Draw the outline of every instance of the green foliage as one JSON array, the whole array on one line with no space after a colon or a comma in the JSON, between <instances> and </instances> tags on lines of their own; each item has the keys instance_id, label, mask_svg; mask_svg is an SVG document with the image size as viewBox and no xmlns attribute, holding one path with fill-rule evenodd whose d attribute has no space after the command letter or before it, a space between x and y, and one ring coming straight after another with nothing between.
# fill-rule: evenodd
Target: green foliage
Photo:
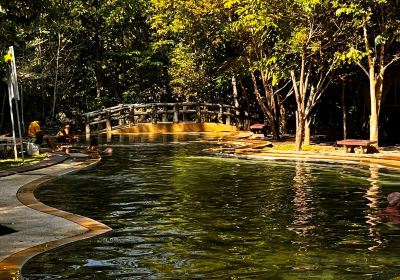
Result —
<instances>
[{"instance_id":1,"label":"green foliage","mask_svg":"<svg viewBox=\"0 0 400 280\"><path fill-rule=\"evenodd\" d=\"M0 3L0 31L2 35L0 46L4 57L9 46L14 45L19 78L28 107L24 107L27 118L48 118L55 95L56 109L75 116L82 112L122 102L144 102L186 100L215 101L228 103L233 100L232 77L238 78L239 99L248 101L247 111L255 101L254 97L245 95L255 90L252 74L255 78L255 85L260 88L262 102L271 110L277 97L273 92L290 81L289 70L301 73L302 57L306 57L305 68L310 72L307 90L315 89L319 78L336 60L346 64L366 63L368 57L378 65L380 49L385 48L383 63L396 62L399 56L400 31L399 6L395 0L356 1L344 0L303 0L285 1L263 0L113 0L29 1L15 0ZM364 48L363 28L367 28L369 49ZM285 98L288 89L280 92ZM286 102L293 102L290 96Z\"/></svg>"},{"instance_id":2,"label":"green foliage","mask_svg":"<svg viewBox=\"0 0 400 280\"><path fill-rule=\"evenodd\" d=\"M340 53L339 52L335 53L335 56L342 62L351 64L362 60L366 55L366 53L352 47L349 48L348 51Z\"/></svg>"}]
</instances>

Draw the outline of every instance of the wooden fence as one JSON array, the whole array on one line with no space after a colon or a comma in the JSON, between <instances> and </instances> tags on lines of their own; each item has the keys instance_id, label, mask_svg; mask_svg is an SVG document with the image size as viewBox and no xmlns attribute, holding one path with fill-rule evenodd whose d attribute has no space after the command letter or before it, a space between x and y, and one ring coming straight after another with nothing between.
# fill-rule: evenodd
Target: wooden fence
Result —
<instances>
[{"instance_id":1,"label":"wooden fence","mask_svg":"<svg viewBox=\"0 0 400 280\"><path fill-rule=\"evenodd\" d=\"M229 125L236 123L236 111L234 107L229 105L209 103L183 102L181 103L162 103L140 104L123 104L91 112L85 114L86 122L85 130L86 135L90 135L93 131L100 132L106 132L115 129L127 126L132 126L138 123L148 123L157 124L158 122L167 123L175 123L186 122L199 123L208 122L223 123Z\"/></svg>"}]
</instances>

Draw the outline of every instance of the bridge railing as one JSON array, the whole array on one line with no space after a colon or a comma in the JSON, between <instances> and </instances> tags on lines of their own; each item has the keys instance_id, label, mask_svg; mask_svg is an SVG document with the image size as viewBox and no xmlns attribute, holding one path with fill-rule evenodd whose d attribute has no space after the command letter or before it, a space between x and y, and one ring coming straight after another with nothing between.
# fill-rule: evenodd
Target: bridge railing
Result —
<instances>
[{"instance_id":1,"label":"bridge railing","mask_svg":"<svg viewBox=\"0 0 400 280\"><path fill-rule=\"evenodd\" d=\"M235 110L234 106L221 104L211 103L183 102L179 103L160 103L138 104L120 104L116 106L93 111L85 114L86 122L85 130L87 135L94 131L101 132L106 132L124 126L132 126L139 123L151 123L156 124L160 122L165 123L173 123L188 122L199 123L208 122L223 123L229 125L234 124L236 120Z\"/></svg>"}]
</instances>

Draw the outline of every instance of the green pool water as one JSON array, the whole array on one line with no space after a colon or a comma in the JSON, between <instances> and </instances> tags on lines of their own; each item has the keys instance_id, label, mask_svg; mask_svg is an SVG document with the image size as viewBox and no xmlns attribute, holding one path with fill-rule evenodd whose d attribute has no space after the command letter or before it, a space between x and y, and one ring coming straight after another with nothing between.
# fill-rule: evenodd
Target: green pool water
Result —
<instances>
[{"instance_id":1,"label":"green pool water","mask_svg":"<svg viewBox=\"0 0 400 280\"><path fill-rule=\"evenodd\" d=\"M379 216L386 206L386 194L400 189L400 177L398 172L372 165L366 166L288 161L263 161L241 160L208 154L203 151L209 144L194 142L167 142L160 141L122 142L114 148L113 156L105 158L97 167L62 177L42 186L35 195L46 204L98 220L113 228L113 232L88 240L74 243L38 256L29 261L23 268L24 279L277 279L391 279L400 275L400 228L381 222Z\"/></svg>"}]
</instances>

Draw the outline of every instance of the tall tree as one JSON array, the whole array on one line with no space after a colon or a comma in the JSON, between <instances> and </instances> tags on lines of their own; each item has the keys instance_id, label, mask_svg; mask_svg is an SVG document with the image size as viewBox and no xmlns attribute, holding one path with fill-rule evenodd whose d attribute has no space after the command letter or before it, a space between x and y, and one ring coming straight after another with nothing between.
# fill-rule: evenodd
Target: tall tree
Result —
<instances>
[{"instance_id":1,"label":"tall tree","mask_svg":"<svg viewBox=\"0 0 400 280\"><path fill-rule=\"evenodd\" d=\"M282 44L282 39L287 36L285 27L286 23L284 17L286 10L283 4L275 1L260 1L246 0L242 1L234 0L225 0L225 7L230 9L234 15L231 25L234 35L235 45L242 45L242 62L246 63L248 75L249 75L253 85L254 92L257 102L263 113L266 121L271 128L274 139L279 139L280 115L280 97L279 92L283 89L279 87L283 85L290 79L285 70L285 58L284 53L281 48Z\"/></svg>"},{"instance_id":2,"label":"tall tree","mask_svg":"<svg viewBox=\"0 0 400 280\"><path fill-rule=\"evenodd\" d=\"M309 144L310 140L310 126L312 122L315 107L325 92L334 71L339 65L339 57L335 52L340 49L343 42L343 30L341 24L335 20L334 11L329 1L321 0L295 0L291 6L289 11L292 34L289 40L289 50L293 57L293 65L294 69L290 71L297 105L296 118L296 139L295 146L296 150L301 150L303 144Z\"/></svg>"},{"instance_id":3,"label":"tall tree","mask_svg":"<svg viewBox=\"0 0 400 280\"><path fill-rule=\"evenodd\" d=\"M399 1L395 0L376 0L374 1L338 1L333 2L337 9L336 14L339 18L347 23L348 29L348 50L342 54L341 59L348 62L353 62L357 64L367 76L369 80L370 104L370 141L376 141L378 146L379 134L379 117L381 106L385 73L388 67L400 59L400 8Z\"/></svg>"}]
</instances>

